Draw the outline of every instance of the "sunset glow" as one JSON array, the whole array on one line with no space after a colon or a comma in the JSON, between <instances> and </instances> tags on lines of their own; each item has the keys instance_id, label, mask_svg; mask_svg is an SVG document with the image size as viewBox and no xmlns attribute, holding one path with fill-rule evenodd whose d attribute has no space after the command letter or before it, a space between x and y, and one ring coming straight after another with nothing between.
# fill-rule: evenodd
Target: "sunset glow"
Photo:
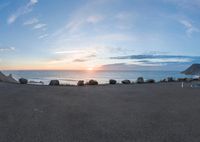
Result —
<instances>
[{"instance_id":1,"label":"sunset glow","mask_svg":"<svg viewBox=\"0 0 200 142\"><path fill-rule=\"evenodd\" d=\"M91 67L86 70L92 71L95 70Z\"/></svg>"}]
</instances>

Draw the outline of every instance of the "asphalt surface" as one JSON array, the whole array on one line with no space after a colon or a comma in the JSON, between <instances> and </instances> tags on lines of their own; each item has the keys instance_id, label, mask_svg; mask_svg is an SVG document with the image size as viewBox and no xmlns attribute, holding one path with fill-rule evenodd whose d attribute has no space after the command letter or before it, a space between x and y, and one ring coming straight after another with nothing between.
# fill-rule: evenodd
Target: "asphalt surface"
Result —
<instances>
[{"instance_id":1,"label":"asphalt surface","mask_svg":"<svg viewBox=\"0 0 200 142\"><path fill-rule=\"evenodd\" d=\"M53 87L45 86L23 85L0 83L0 142L200 142L200 89L188 88L181 88L180 83L133 85L116 85L98 86L76 87Z\"/></svg>"}]
</instances>

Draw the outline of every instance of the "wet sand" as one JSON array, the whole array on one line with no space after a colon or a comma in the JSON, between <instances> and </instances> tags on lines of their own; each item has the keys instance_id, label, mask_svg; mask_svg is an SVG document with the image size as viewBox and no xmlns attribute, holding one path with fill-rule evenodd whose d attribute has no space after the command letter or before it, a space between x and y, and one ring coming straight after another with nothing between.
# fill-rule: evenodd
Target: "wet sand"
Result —
<instances>
[{"instance_id":1,"label":"wet sand","mask_svg":"<svg viewBox=\"0 0 200 142\"><path fill-rule=\"evenodd\" d=\"M144 84L126 85L112 85L90 86L81 87L71 86L61 86L55 87L45 86L25 85L0 83L0 142L200 142L200 88L190 88L188 83L186 88L181 88L181 83Z\"/></svg>"}]
</instances>

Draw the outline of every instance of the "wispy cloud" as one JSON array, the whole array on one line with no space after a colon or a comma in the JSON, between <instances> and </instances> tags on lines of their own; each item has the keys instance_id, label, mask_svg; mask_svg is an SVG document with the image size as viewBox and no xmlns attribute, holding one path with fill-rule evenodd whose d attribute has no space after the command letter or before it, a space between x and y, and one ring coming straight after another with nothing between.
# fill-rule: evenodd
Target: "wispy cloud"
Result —
<instances>
[{"instance_id":1,"label":"wispy cloud","mask_svg":"<svg viewBox=\"0 0 200 142\"><path fill-rule=\"evenodd\" d=\"M15 47L11 47L13 46L9 47L0 47L0 52L10 51L14 51L15 49Z\"/></svg>"},{"instance_id":2,"label":"wispy cloud","mask_svg":"<svg viewBox=\"0 0 200 142\"><path fill-rule=\"evenodd\" d=\"M164 59L177 58L181 58L179 59L185 58L200 59L200 56L190 56L176 55L146 55L140 54L142 55L136 55L124 56L112 57L109 59Z\"/></svg>"},{"instance_id":3,"label":"wispy cloud","mask_svg":"<svg viewBox=\"0 0 200 142\"><path fill-rule=\"evenodd\" d=\"M24 6L21 7L17 9L15 13L11 14L7 20L7 23L10 24L14 23L17 19L23 15L28 13L32 11L33 6L37 4L38 2L38 0L30 0L29 3L28 3Z\"/></svg>"},{"instance_id":4,"label":"wispy cloud","mask_svg":"<svg viewBox=\"0 0 200 142\"><path fill-rule=\"evenodd\" d=\"M75 62L85 62L89 60L84 59L76 59L72 61Z\"/></svg>"},{"instance_id":5,"label":"wispy cloud","mask_svg":"<svg viewBox=\"0 0 200 142\"><path fill-rule=\"evenodd\" d=\"M49 34L45 34L41 35L37 38L42 39L43 39L49 36L47 35Z\"/></svg>"},{"instance_id":6,"label":"wispy cloud","mask_svg":"<svg viewBox=\"0 0 200 142\"><path fill-rule=\"evenodd\" d=\"M42 29L46 27L46 24L40 23L37 24L32 28L37 29Z\"/></svg>"},{"instance_id":7,"label":"wispy cloud","mask_svg":"<svg viewBox=\"0 0 200 142\"><path fill-rule=\"evenodd\" d=\"M30 19L24 22L23 25L27 26L28 25L33 25L38 23L40 21L36 18L31 18L33 19Z\"/></svg>"},{"instance_id":8,"label":"wispy cloud","mask_svg":"<svg viewBox=\"0 0 200 142\"><path fill-rule=\"evenodd\" d=\"M182 26L183 24L186 29L186 32L188 36L192 36L190 35L195 32L199 32L200 30L196 27L190 22L186 20L180 20L180 24L181 22Z\"/></svg>"},{"instance_id":9,"label":"wispy cloud","mask_svg":"<svg viewBox=\"0 0 200 142\"><path fill-rule=\"evenodd\" d=\"M89 23L93 23L94 24L100 22L102 19L103 21L103 16L99 15L95 15L93 16L89 16L86 21Z\"/></svg>"},{"instance_id":10,"label":"wispy cloud","mask_svg":"<svg viewBox=\"0 0 200 142\"><path fill-rule=\"evenodd\" d=\"M65 54L78 53L84 53L86 51L78 50L65 50L61 51L56 51L55 54Z\"/></svg>"},{"instance_id":11,"label":"wispy cloud","mask_svg":"<svg viewBox=\"0 0 200 142\"><path fill-rule=\"evenodd\" d=\"M40 33L40 36L38 36L39 39L43 39L49 36L50 35L46 33L47 27L47 25L43 23L42 24L38 18L33 18L31 19L30 19L24 22L23 25L26 26L31 26L33 29L38 30L43 33Z\"/></svg>"},{"instance_id":12,"label":"wispy cloud","mask_svg":"<svg viewBox=\"0 0 200 142\"><path fill-rule=\"evenodd\" d=\"M74 18L70 20L72 21L70 21L66 24L65 29L66 30L70 32L76 32L82 28L84 26L88 24L96 24L102 20L103 20L103 16L97 15L94 15L90 16L87 17L86 15L85 17L81 16L79 16L83 18Z\"/></svg>"},{"instance_id":13,"label":"wispy cloud","mask_svg":"<svg viewBox=\"0 0 200 142\"><path fill-rule=\"evenodd\" d=\"M200 56L191 56L175 55L146 55L140 54L142 55L135 55L125 56L111 57L110 59L131 61L132 64L142 65L142 66L146 65L144 66L151 65L157 65L161 66L169 64L175 64L186 63L190 63L199 62L200 60Z\"/></svg>"}]
</instances>

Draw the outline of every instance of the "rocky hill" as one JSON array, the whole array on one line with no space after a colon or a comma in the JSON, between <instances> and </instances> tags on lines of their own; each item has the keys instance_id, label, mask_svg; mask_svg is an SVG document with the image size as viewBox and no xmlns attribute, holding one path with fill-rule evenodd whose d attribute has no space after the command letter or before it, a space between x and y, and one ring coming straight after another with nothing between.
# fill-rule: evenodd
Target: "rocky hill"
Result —
<instances>
[{"instance_id":1,"label":"rocky hill","mask_svg":"<svg viewBox=\"0 0 200 142\"><path fill-rule=\"evenodd\" d=\"M194 64L192 65L184 71L181 73L188 75L200 75L200 64Z\"/></svg>"}]
</instances>

